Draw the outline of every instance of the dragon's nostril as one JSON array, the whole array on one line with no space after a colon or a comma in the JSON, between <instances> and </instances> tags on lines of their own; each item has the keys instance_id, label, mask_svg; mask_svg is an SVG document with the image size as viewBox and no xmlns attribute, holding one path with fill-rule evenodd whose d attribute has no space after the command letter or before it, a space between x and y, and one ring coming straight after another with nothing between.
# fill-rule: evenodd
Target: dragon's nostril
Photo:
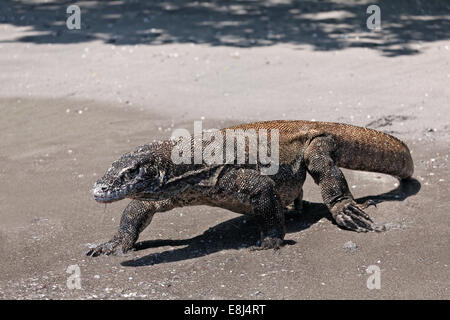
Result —
<instances>
[{"instance_id":1,"label":"dragon's nostril","mask_svg":"<svg viewBox=\"0 0 450 320\"><path fill-rule=\"evenodd\" d=\"M100 185L95 185L93 191L94 195L99 196L100 196L105 193L108 189L108 186L102 184Z\"/></svg>"}]
</instances>

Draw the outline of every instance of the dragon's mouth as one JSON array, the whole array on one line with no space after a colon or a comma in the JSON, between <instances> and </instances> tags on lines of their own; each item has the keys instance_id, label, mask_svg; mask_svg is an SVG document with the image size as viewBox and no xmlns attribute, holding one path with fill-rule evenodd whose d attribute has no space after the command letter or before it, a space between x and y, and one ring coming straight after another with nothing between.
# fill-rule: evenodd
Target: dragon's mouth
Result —
<instances>
[{"instance_id":1,"label":"dragon's mouth","mask_svg":"<svg viewBox=\"0 0 450 320\"><path fill-rule=\"evenodd\" d=\"M108 203L113 202L124 199L128 194L127 190L125 189L121 189L113 191L108 191L105 185L100 185L96 184L93 189L92 191L95 201L102 203Z\"/></svg>"}]
</instances>

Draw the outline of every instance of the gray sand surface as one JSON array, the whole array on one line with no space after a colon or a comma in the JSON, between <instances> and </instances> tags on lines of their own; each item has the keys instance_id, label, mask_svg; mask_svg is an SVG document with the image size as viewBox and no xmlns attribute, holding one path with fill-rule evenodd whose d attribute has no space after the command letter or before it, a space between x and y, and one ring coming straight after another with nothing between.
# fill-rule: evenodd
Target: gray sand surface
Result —
<instances>
[{"instance_id":1,"label":"gray sand surface","mask_svg":"<svg viewBox=\"0 0 450 320\"><path fill-rule=\"evenodd\" d=\"M449 155L450 127L450 2L431 2L421 10L409 7L401 0L396 8L381 0L383 30L377 33L364 30L366 2L336 1L321 8L314 0L297 6L288 1L267 1L265 8L249 1L228 6L226 15L215 1L193 9L178 0L145 5L130 1L125 4L81 2L83 26L78 32L65 30L65 5L45 5L43 1L1 1L0 12L0 299L94 299L98 298L193 299L450 299L450 271L450 178ZM249 121L275 119L299 119L341 122L370 127L393 134L409 144L414 161L416 183L399 190L396 179L387 175L344 170L355 197L377 196L386 200L367 211L377 223L387 224L388 232L361 234L340 229L332 223L310 176L306 181L304 198L309 201L303 214L287 213L288 244L279 251L248 252L247 247L257 242L256 227L249 218L221 209L201 206L177 209L155 216L151 225L141 234L138 250L122 256L92 258L84 256L90 245L109 240L117 228L126 200L104 206L95 202L89 190L116 158L142 144L169 137L174 128L192 129L194 121L203 119L203 128L217 128ZM366 268L374 264L381 269L381 289L368 290ZM66 285L69 265L78 265L81 272L81 289L70 290Z\"/></svg>"}]
</instances>

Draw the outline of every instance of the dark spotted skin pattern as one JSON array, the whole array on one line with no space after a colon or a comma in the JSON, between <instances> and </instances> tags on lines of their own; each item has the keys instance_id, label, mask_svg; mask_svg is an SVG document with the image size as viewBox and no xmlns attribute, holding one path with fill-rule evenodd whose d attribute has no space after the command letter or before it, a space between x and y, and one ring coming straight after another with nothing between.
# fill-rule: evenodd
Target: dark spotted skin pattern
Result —
<instances>
[{"instance_id":1,"label":"dark spotted skin pattern","mask_svg":"<svg viewBox=\"0 0 450 320\"><path fill-rule=\"evenodd\" d=\"M324 203L339 226L359 232L378 231L377 227L363 210L373 203L356 204L339 167L351 169L385 173L405 180L413 175L413 162L407 146L395 137L370 129L337 123L298 121L266 121L235 126L228 129L279 129L279 171L272 175L262 175L257 165L245 164L174 164L171 160L171 151L175 142L167 141L142 146L119 159L97 183L94 187L94 198L101 203L120 200L126 197L133 199L123 212L118 232L111 240L89 251L87 255L114 254L132 249L140 234L150 223L155 213L167 211L177 207L197 205L206 205L219 207L243 214L255 215L260 226L261 240L257 249L279 248L282 244L285 233L283 210L292 203L300 211L302 200L302 187L308 172L319 186Z\"/></svg>"}]
</instances>

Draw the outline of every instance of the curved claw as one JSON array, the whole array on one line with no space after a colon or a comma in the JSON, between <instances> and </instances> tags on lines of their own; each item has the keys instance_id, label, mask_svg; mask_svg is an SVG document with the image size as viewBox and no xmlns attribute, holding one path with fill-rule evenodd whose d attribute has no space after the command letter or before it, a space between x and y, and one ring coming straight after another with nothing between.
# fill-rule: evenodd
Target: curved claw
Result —
<instances>
[{"instance_id":1,"label":"curved claw","mask_svg":"<svg viewBox=\"0 0 450 320\"><path fill-rule=\"evenodd\" d=\"M101 249L100 249L98 245L96 248L91 249L87 252L85 254L86 256L95 257L96 257L102 254L103 253Z\"/></svg>"},{"instance_id":2,"label":"curved claw","mask_svg":"<svg viewBox=\"0 0 450 320\"><path fill-rule=\"evenodd\" d=\"M383 232L387 231L387 229L385 225L377 225L374 227L374 231L377 232Z\"/></svg>"},{"instance_id":3,"label":"curved claw","mask_svg":"<svg viewBox=\"0 0 450 320\"><path fill-rule=\"evenodd\" d=\"M377 205L375 201L370 199L364 202L365 203L359 204L357 205L359 209L363 210L371 206L377 207Z\"/></svg>"}]
</instances>

